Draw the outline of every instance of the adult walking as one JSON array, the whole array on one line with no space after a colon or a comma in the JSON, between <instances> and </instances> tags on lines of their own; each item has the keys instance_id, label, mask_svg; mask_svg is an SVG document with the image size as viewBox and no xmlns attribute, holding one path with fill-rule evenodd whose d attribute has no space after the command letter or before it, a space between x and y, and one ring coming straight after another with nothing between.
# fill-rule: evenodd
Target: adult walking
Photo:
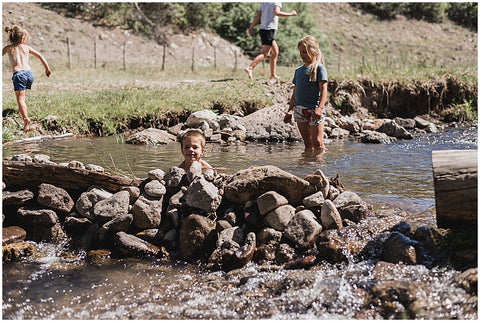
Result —
<instances>
[{"instance_id":1,"label":"adult walking","mask_svg":"<svg viewBox=\"0 0 480 322\"><path fill-rule=\"evenodd\" d=\"M249 35L252 36L254 26L261 21L260 30L262 45L261 53L255 57L250 66L246 67L245 69L250 79L253 79L253 70L260 62L271 54L270 63L270 78L273 79L278 77L276 73L276 64L279 52L277 44L274 37L278 29L278 17L288 17L297 15L295 9L288 13L280 11L282 6L281 2L262 2L260 7L253 21L248 30Z\"/></svg>"}]
</instances>

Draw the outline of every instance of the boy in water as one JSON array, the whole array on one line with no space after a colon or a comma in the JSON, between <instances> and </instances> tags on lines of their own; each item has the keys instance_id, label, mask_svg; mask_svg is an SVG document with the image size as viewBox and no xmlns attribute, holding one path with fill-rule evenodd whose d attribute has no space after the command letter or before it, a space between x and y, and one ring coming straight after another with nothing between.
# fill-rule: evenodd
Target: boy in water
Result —
<instances>
[{"instance_id":1,"label":"boy in water","mask_svg":"<svg viewBox=\"0 0 480 322\"><path fill-rule=\"evenodd\" d=\"M213 168L209 164L201 159L203 155L206 142L204 135L198 130L187 130L181 137L181 151L185 160L178 166L188 172L193 162L198 161L201 165L203 173L204 170Z\"/></svg>"},{"instance_id":2,"label":"boy in water","mask_svg":"<svg viewBox=\"0 0 480 322\"><path fill-rule=\"evenodd\" d=\"M12 79L19 109L19 110L24 122L24 130L26 133L29 129L31 121L27 114L26 95L26 89L30 89L34 79L33 73L29 64L29 54L31 54L39 59L45 67L45 73L48 78L52 73L45 58L38 52L26 44L29 37L28 32L24 29L15 25L12 27L6 27L5 30L7 32L9 40L11 44L4 47L2 51L2 55L3 57L7 52L12 69L13 75Z\"/></svg>"}]
</instances>

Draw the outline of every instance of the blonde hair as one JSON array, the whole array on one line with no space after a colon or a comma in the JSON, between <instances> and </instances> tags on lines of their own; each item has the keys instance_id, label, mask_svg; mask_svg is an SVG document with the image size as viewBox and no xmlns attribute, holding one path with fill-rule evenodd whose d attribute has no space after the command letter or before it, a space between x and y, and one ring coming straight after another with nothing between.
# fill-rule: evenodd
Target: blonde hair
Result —
<instances>
[{"instance_id":1,"label":"blonde hair","mask_svg":"<svg viewBox=\"0 0 480 322\"><path fill-rule=\"evenodd\" d=\"M319 64L325 65L321 51L319 48L319 44L317 40L313 36L307 35L299 41L297 47L299 48L303 46L305 47L307 54L312 60L312 68L311 66L309 81L317 81L317 68Z\"/></svg>"},{"instance_id":2,"label":"blonde hair","mask_svg":"<svg viewBox=\"0 0 480 322\"><path fill-rule=\"evenodd\" d=\"M190 129L186 131L180 136L181 148L183 148L183 143L185 138L194 137L200 138L201 140L202 149L204 149L206 144L206 140L204 135L200 130L196 129Z\"/></svg>"},{"instance_id":3,"label":"blonde hair","mask_svg":"<svg viewBox=\"0 0 480 322\"><path fill-rule=\"evenodd\" d=\"M11 26L13 27L5 27L5 29L6 33L7 31L9 42L15 46L17 46L21 44L24 37L26 42L29 38L29 33L23 28L16 25Z\"/></svg>"}]
</instances>

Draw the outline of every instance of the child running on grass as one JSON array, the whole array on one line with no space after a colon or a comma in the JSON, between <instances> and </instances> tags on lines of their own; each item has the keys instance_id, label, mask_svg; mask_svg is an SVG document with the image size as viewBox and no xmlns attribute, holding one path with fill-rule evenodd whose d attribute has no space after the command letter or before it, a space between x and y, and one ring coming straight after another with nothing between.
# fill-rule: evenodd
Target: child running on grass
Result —
<instances>
[{"instance_id":1,"label":"child running on grass","mask_svg":"<svg viewBox=\"0 0 480 322\"><path fill-rule=\"evenodd\" d=\"M52 73L46 60L41 54L26 44L29 38L28 32L24 29L15 25L14 26L4 28L8 35L9 40L11 44L4 47L2 51L2 56L8 54L9 59L12 69L13 75L12 79L19 109L19 112L23 118L24 126L24 131L27 132L32 122L28 116L26 101L26 89L30 89L34 80L33 73L29 64L29 54L31 54L39 59L45 67L45 73L48 78Z\"/></svg>"},{"instance_id":2,"label":"child running on grass","mask_svg":"<svg viewBox=\"0 0 480 322\"><path fill-rule=\"evenodd\" d=\"M304 64L296 69L293 81L294 87L290 102L290 106L284 118L284 123L291 123L293 115L305 145L305 150L314 150L320 152L326 151L323 140L323 130L326 112L325 107L327 96L327 73L319 46L318 41L312 36L306 36L299 41L298 47L301 58Z\"/></svg>"},{"instance_id":3,"label":"child running on grass","mask_svg":"<svg viewBox=\"0 0 480 322\"><path fill-rule=\"evenodd\" d=\"M196 161L200 162L203 172L207 169L213 168L206 162L201 159L205 151L204 151L206 140L203 134L199 130L191 129L193 130L188 130L182 135L180 139L181 143L181 151L185 160L178 166L188 172L193 162Z\"/></svg>"}]
</instances>

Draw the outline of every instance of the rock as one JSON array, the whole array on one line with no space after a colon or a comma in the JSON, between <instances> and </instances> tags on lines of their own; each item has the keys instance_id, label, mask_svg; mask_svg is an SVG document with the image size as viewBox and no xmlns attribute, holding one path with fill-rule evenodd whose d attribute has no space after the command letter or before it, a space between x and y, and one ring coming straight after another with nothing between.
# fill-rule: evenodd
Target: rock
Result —
<instances>
[{"instance_id":1,"label":"rock","mask_svg":"<svg viewBox=\"0 0 480 322\"><path fill-rule=\"evenodd\" d=\"M321 221L322 227L328 230L329 229L337 229L343 227L342 220L340 214L331 200L325 200L325 202L321 210Z\"/></svg>"},{"instance_id":2,"label":"rock","mask_svg":"<svg viewBox=\"0 0 480 322\"><path fill-rule=\"evenodd\" d=\"M325 201L325 199L323 194L320 190L316 193L311 195L304 198L303 201L303 205L308 208L321 207L322 207Z\"/></svg>"},{"instance_id":3,"label":"rock","mask_svg":"<svg viewBox=\"0 0 480 322\"><path fill-rule=\"evenodd\" d=\"M312 175L305 177L305 180L309 182L315 186L317 190L322 192L324 198L326 198L330 195L328 195L330 189L330 185L329 180L321 170L319 169Z\"/></svg>"},{"instance_id":4,"label":"rock","mask_svg":"<svg viewBox=\"0 0 480 322\"><path fill-rule=\"evenodd\" d=\"M216 223L216 227L215 229L218 233L226 229L231 228L232 228L232 226L228 221L224 220L218 220Z\"/></svg>"},{"instance_id":5,"label":"rock","mask_svg":"<svg viewBox=\"0 0 480 322\"><path fill-rule=\"evenodd\" d=\"M275 191L286 197L289 202L294 205L300 204L304 197L315 192L315 187L307 181L293 175L274 166L262 166L260 167L253 167L237 172L227 183L224 189L224 195L229 201L242 204L250 200L254 200L264 193L270 191Z\"/></svg>"},{"instance_id":6,"label":"rock","mask_svg":"<svg viewBox=\"0 0 480 322\"><path fill-rule=\"evenodd\" d=\"M150 128L134 134L128 137L124 143L133 144L157 145L163 145L176 142L176 136L171 134L166 131L154 128Z\"/></svg>"},{"instance_id":7,"label":"rock","mask_svg":"<svg viewBox=\"0 0 480 322\"><path fill-rule=\"evenodd\" d=\"M214 181L216 177L216 173L214 169L208 168L210 169L205 169L203 174L206 180L212 182Z\"/></svg>"},{"instance_id":8,"label":"rock","mask_svg":"<svg viewBox=\"0 0 480 322\"><path fill-rule=\"evenodd\" d=\"M229 208L225 211L223 218L223 219L230 223L233 226L237 226L237 217L233 209Z\"/></svg>"},{"instance_id":9,"label":"rock","mask_svg":"<svg viewBox=\"0 0 480 322\"><path fill-rule=\"evenodd\" d=\"M358 119L348 116L342 116L339 121L340 121L340 128L347 130L350 133L357 133L361 132L362 128L362 123Z\"/></svg>"},{"instance_id":10,"label":"rock","mask_svg":"<svg viewBox=\"0 0 480 322\"><path fill-rule=\"evenodd\" d=\"M288 201L285 197L274 191L269 191L257 197L257 203L260 214L260 215L264 215L273 210L281 206L287 205Z\"/></svg>"},{"instance_id":11,"label":"rock","mask_svg":"<svg viewBox=\"0 0 480 322\"><path fill-rule=\"evenodd\" d=\"M396 117L392 120L394 121L400 126L405 128L406 129L414 129L416 124L415 120L410 118L406 119L398 117Z\"/></svg>"},{"instance_id":12,"label":"rock","mask_svg":"<svg viewBox=\"0 0 480 322\"><path fill-rule=\"evenodd\" d=\"M334 139L343 139L349 136L350 134L351 133L347 130L340 128L333 128L329 136L329 138Z\"/></svg>"},{"instance_id":13,"label":"rock","mask_svg":"<svg viewBox=\"0 0 480 322\"><path fill-rule=\"evenodd\" d=\"M457 283L466 291L471 294L478 294L478 268L476 267L468 269L455 277L454 280Z\"/></svg>"},{"instance_id":14,"label":"rock","mask_svg":"<svg viewBox=\"0 0 480 322\"><path fill-rule=\"evenodd\" d=\"M422 263L422 255L420 251L418 242L413 241L404 235L398 232L393 232L385 241L383 244L382 259L385 261L393 263L402 263L414 265Z\"/></svg>"},{"instance_id":15,"label":"rock","mask_svg":"<svg viewBox=\"0 0 480 322\"><path fill-rule=\"evenodd\" d=\"M297 259L287 262L284 266L285 269L307 269L311 267L315 264L316 258L315 256L307 256L305 257L297 258Z\"/></svg>"},{"instance_id":16,"label":"rock","mask_svg":"<svg viewBox=\"0 0 480 322\"><path fill-rule=\"evenodd\" d=\"M130 202L128 203L132 204L135 202L140 195L140 190L138 187L134 186L126 186L128 187L124 187L120 190L128 191L130 195Z\"/></svg>"},{"instance_id":17,"label":"rock","mask_svg":"<svg viewBox=\"0 0 480 322\"><path fill-rule=\"evenodd\" d=\"M295 214L295 208L290 205L285 205L275 209L264 216L263 221L266 225L279 231L284 231L287 226Z\"/></svg>"},{"instance_id":18,"label":"rock","mask_svg":"<svg viewBox=\"0 0 480 322\"><path fill-rule=\"evenodd\" d=\"M215 130L219 129L218 128L218 123L216 123L217 117L217 115L211 110L202 110L195 112L191 113L189 117L187 118L186 123L187 127L192 128L197 128L199 124L203 121L206 121L209 125L211 127Z\"/></svg>"},{"instance_id":19,"label":"rock","mask_svg":"<svg viewBox=\"0 0 480 322\"><path fill-rule=\"evenodd\" d=\"M215 244L215 223L207 218L196 214L192 214L185 218L181 225L179 242L181 253L184 259L190 259L197 258L213 248Z\"/></svg>"},{"instance_id":20,"label":"rock","mask_svg":"<svg viewBox=\"0 0 480 322\"><path fill-rule=\"evenodd\" d=\"M390 143L393 141L392 140L387 134L374 131L364 131L364 135L360 139L362 143L384 144Z\"/></svg>"},{"instance_id":21,"label":"rock","mask_svg":"<svg viewBox=\"0 0 480 322\"><path fill-rule=\"evenodd\" d=\"M85 167L83 163L79 161L75 160L70 161L67 165L67 167L78 169L85 169Z\"/></svg>"},{"instance_id":22,"label":"rock","mask_svg":"<svg viewBox=\"0 0 480 322\"><path fill-rule=\"evenodd\" d=\"M91 171L102 173L104 173L104 168L98 165L91 164L87 164L86 166L85 164L85 169Z\"/></svg>"},{"instance_id":23,"label":"rock","mask_svg":"<svg viewBox=\"0 0 480 322\"><path fill-rule=\"evenodd\" d=\"M30 162L34 161L33 160L29 155L25 154L16 154L18 155L13 155L11 159L13 161Z\"/></svg>"},{"instance_id":24,"label":"rock","mask_svg":"<svg viewBox=\"0 0 480 322\"><path fill-rule=\"evenodd\" d=\"M59 221L57 214L53 210L47 209L29 209L22 207L17 210L17 212L20 222L28 226L41 226L50 227L55 225Z\"/></svg>"},{"instance_id":25,"label":"rock","mask_svg":"<svg viewBox=\"0 0 480 322\"><path fill-rule=\"evenodd\" d=\"M414 118L415 124L416 127L420 129L424 129L428 127L430 123L430 122L418 116Z\"/></svg>"},{"instance_id":26,"label":"rock","mask_svg":"<svg viewBox=\"0 0 480 322\"><path fill-rule=\"evenodd\" d=\"M16 243L15 243L2 246L2 258L4 262L18 260L22 258L27 257L33 255L35 251L35 247L32 243L24 241Z\"/></svg>"},{"instance_id":27,"label":"rock","mask_svg":"<svg viewBox=\"0 0 480 322\"><path fill-rule=\"evenodd\" d=\"M278 247L275 254L275 262L279 264L283 264L294 260L295 256L295 249L289 245L285 243L281 243Z\"/></svg>"},{"instance_id":28,"label":"rock","mask_svg":"<svg viewBox=\"0 0 480 322\"><path fill-rule=\"evenodd\" d=\"M10 227L6 227L2 228L2 245L5 246L5 245L14 243L22 241L26 238L26 232L23 228L16 226L8 226Z\"/></svg>"},{"instance_id":29,"label":"rock","mask_svg":"<svg viewBox=\"0 0 480 322\"><path fill-rule=\"evenodd\" d=\"M158 198L153 198L145 194L141 194L134 204L130 212L133 214L133 226L138 229L142 230L143 229L156 228L160 225L162 218L161 214L162 210L163 198L157 199Z\"/></svg>"},{"instance_id":30,"label":"rock","mask_svg":"<svg viewBox=\"0 0 480 322\"><path fill-rule=\"evenodd\" d=\"M431 123L429 123L429 125L425 128L427 129L425 129L427 133L438 133L438 130L435 124Z\"/></svg>"},{"instance_id":31,"label":"rock","mask_svg":"<svg viewBox=\"0 0 480 322\"><path fill-rule=\"evenodd\" d=\"M245 238L245 242L240 248L235 251L234 258L234 262L235 268L240 268L246 265L253 258L256 247L255 248L256 242L256 238L255 233L251 232L249 232Z\"/></svg>"},{"instance_id":32,"label":"rock","mask_svg":"<svg viewBox=\"0 0 480 322\"><path fill-rule=\"evenodd\" d=\"M105 222L110 220L120 215L127 214L129 209L130 193L127 191L119 191L108 198L98 202L94 205L93 216L94 221L99 222Z\"/></svg>"},{"instance_id":33,"label":"rock","mask_svg":"<svg viewBox=\"0 0 480 322\"><path fill-rule=\"evenodd\" d=\"M355 193L350 191L344 191L335 198L333 202L334 205L340 214L342 219L348 219L352 221L357 223L366 218L367 212L367 206L365 202Z\"/></svg>"},{"instance_id":34,"label":"rock","mask_svg":"<svg viewBox=\"0 0 480 322\"><path fill-rule=\"evenodd\" d=\"M215 212L219 206L221 202L222 198L219 194L218 188L212 183L208 181L202 177L197 177L188 187L186 195L186 202L188 206L200 209L206 212Z\"/></svg>"},{"instance_id":35,"label":"rock","mask_svg":"<svg viewBox=\"0 0 480 322\"><path fill-rule=\"evenodd\" d=\"M182 131L185 129L185 125L183 123L179 123L175 125L168 128L167 131L169 133L177 137L180 133Z\"/></svg>"},{"instance_id":36,"label":"rock","mask_svg":"<svg viewBox=\"0 0 480 322\"><path fill-rule=\"evenodd\" d=\"M51 162L50 157L50 156L43 154L37 154L33 156L32 161L32 162L46 164L51 164L54 162Z\"/></svg>"},{"instance_id":37,"label":"rock","mask_svg":"<svg viewBox=\"0 0 480 322\"><path fill-rule=\"evenodd\" d=\"M245 222L255 227L262 225L262 219L263 219L259 212L257 204L250 201L245 202L244 210L244 214Z\"/></svg>"},{"instance_id":38,"label":"rock","mask_svg":"<svg viewBox=\"0 0 480 322\"><path fill-rule=\"evenodd\" d=\"M149 196L153 198L162 198L164 194L165 196L166 190L166 189L164 185L159 182L161 181L155 180L150 180L144 187L145 193Z\"/></svg>"},{"instance_id":39,"label":"rock","mask_svg":"<svg viewBox=\"0 0 480 322\"><path fill-rule=\"evenodd\" d=\"M308 209L297 212L294 216L289 223L284 232L284 236L289 240L293 242L298 248L304 249L308 248L312 245L314 245L318 236L322 232L322 227L317 221L314 214Z\"/></svg>"},{"instance_id":40,"label":"rock","mask_svg":"<svg viewBox=\"0 0 480 322\"><path fill-rule=\"evenodd\" d=\"M74 202L70 196L67 191L62 188L56 187L53 185L44 183L40 184L38 194L37 201L39 205L52 209L59 212L68 213L72 210L74 206Z\"/></svg>"},{"instance_id":41,"label":"rock","mask_svg":"<svg viewBox=\"0 0 480 322\"><path fill-rule=\"evenodd\" d=\"M175 166L167 170L167 171L164 176L164 178L165 184L167 188L177 188L181 186L182 182L182 180L185 174L185 170L181 168Z\"/></svg>"},{"instance_id":42,"label":"rock","mask_svg":"<svg viewBox=\"0 0 480 322\"><path fill-rule=\"evenodd\" d=\"M172 208L176 208L180 209L188 207L186 203L185 197L187 190L187 188L186 187L182 187L178 192L170 197L169 202L169 207Z\"/></svg>"},{"instance_id":43,"label":"rock","mask_svg":"<svg viewBox=\"0 0 480 322\"><path fill-rule=\"evenodd\" d=\"M254 255L253 260L260 265L265 264L263 263L274 261L276 258L276 253L278 246L278 245L270 243L266 244L262 244L261 246L257 247L257 249Z\"/></svg>"},{"instance_id":44,"label":"rock","mask_svg":"<svg viewBox=\"0 0 480 322\"><path fill-rule=\"evenodd\" d=\"M180 217L178 209L174 208L169 210L168 210L166 214L166 219L167 217L175 228L179 226L180 222Z\"/></svg>"},{"instance_id":45,"label":"rock","mask_svg":"<svg viewBox=\"0 0 480 322\"><path fill-rule=\"evenodd\" d=\"M82 193L76 203L75 208L81 216L85 217L93 221L94 216L93 211L94 213L94 205L100 201L110 198L113 194L100 188L94 187L90 187L87 191Z\"/></svg>"},{"instance_id":46,"label":"rock","mask_svg":"<svg viewBox=\"0 0 480 322\"><path fill-rule=\"evenodd\" d=\"M363 131L376 131L382 126L385 121L386 120L380 119L376 119L372 120L369 120L364 122L363 125Z\"/></svg>"},{"instance_id":47,"label":"rock","mask_svg":"<svg viewBox=\"0 0 480 322\"><path fill-rule=\"evenodd\" d=\"M33 200L34 196L34 193L29 190L25 189L26 190L14 191L16 192L4 191L2 193L2 205L5 206L13 205L17 206L21 206L27 203L32 200Z\"/></svg>"},{"instance_id":48,"label":"rock","mask_svg":"<svg viewBox=\"0 0 480 322\"><path fill-rule=\"evenodd\" d=\"M110 260L111 256L111 251L107 249L97 249L95 250L90 250L87 254L87 259L90 265L91 264L104 264Z\"/></svg>"},{"instance_id":49,"label":"rock","mask_svg":"<svg viewBox=\"0 0 480 322\"><path fill-rule=\"evenodd\" d=\"M394 137L398 139L413 139L413 135L404 128L400 126L394 121L390 120L391 121L386 121L378 130L378 132L382 132L390 136Z\"/></svg>"},{"instance_id":50,"label":"rock","mask_svg":"<svg viewBox=\"0 0 480 322\"><path fill-rule=\"evenodd\" d=\"M202 166L200 162L196 161L194 161L191 165L186 175L187 177L187 181L189 184L197 177L203 176L202 175Z\"/></svg>"},{"instance_id":51,"label":"rock","mask_svg":"<svg viewBox=\"0 0 480 322\"><path fill-rule=\"evenodd\" d=\"M126 232L130 226L133 221L133 214L123 214L114 218L101 226L98 231L98 236L100 240L104 240L106 236L112 236L118 232Z\"/></svg>"},{"instance_id":52,"label":"rock","mask_svg":"<svg viewBox=\"0 0 480 322\"><path fill-rule=\"evenodd\" d=\"M136 238L137 237L152 244L157 245L161 244L164 240L165 234L162 230L158 229L146 229L136 234Z\"/></svg>"},{"instance_id":53,"label":"rock","mask_svg":"<svg viewBox=\"0 0 480 322\"><path fill-rule=\"evenodd\" d=\"M237 226L237 227L228 228L223 230L219 233L218 238L216 242L216 246L219 247L225 242L228 241L232 241L240 245L244 243L244 234L241 228Z\"/></svg>"},{"instance_id":54,"label":"rock","mask_svg":"<svg viewBox=\"0 0 480 322\"><path fill-rule=\"evenodd\" d=\"M128 234L124 232L119 232L114 235L113 241L115 245L118 249L122 255L129 257L134 257L157 256L161 250L158 247L143 240L133 235Z\"/></svg>"},{"instance_id":55,"label":"rock","mask_svg":"<svg viewBox=\"0 0 480 322\"><path fill-rule=\"evenodd\" d=\"M161 181L164 179L165 173L162 169L153 169L148 172L148 178L151 180L156 180Z\"/></svg>"},{"instance_id":56,"label":"rock","mask_svg":"<svg viewBox=\"0 0 480 322\"><path fill-rule=\"evenodd\" d=\"M282 238L282 232L279 231L272 228L266 227L259 231L256 236L257 243L257 247L263 244L273 243L274 244L279 244Z\"/></svg>"},{"instance_id":57,"label":"rock","mask_svg":"<svg viewBox=\"0 0 480 322\"><path fill-rule=\"evenodd\" d=\"M66 233L70 236L83 236L91 225L92 225L92 222L87 218L78 218L71 216L69 216L65 218L63 225Z\"/></svg>"}]
</instances>

